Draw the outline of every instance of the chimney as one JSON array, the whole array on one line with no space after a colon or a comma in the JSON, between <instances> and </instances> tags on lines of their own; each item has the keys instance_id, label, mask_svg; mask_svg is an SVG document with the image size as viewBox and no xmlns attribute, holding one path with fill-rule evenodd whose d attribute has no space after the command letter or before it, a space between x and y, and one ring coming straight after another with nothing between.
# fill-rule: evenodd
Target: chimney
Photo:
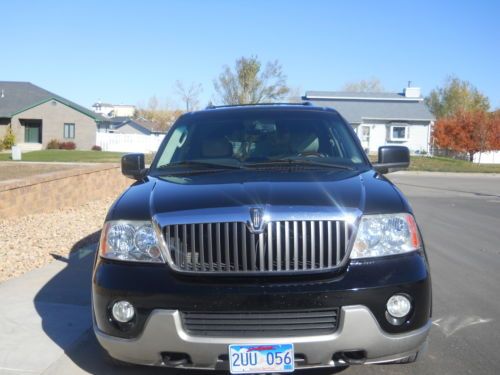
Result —
<instances>
[{"instance_id":1,"label":"chimney","mask_svg":"<svg viewBox=\"0 0 500 375\"><path fill-rule=\"evenodd\" d=\"M408 98L420 98L421 94L421 89L418 87L413 87L407 86L409 87L404 88L403 93L404 91L404 96ZM411 82L412 81L409 81L409 85Z\"/></svg>"}]
</instances>

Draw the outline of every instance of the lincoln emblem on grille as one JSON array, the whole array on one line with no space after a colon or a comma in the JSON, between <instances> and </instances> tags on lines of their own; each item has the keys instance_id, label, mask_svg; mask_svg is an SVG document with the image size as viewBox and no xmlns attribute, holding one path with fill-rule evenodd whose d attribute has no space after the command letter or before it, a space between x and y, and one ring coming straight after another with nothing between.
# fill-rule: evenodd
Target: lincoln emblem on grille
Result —
<instances>
[{"instance_id":1,"label":"lincoln emblem on grille","mask_svg":"<svg viewBox=\"0 0 500 375\"><path fill-rule=\"evenodd\" d=\"M249 227L251 232L256 233L262 233L264 228L264 220L263 209L259 208L251 208L250 211L250 218Z\"/></svg>"}]
</instances>

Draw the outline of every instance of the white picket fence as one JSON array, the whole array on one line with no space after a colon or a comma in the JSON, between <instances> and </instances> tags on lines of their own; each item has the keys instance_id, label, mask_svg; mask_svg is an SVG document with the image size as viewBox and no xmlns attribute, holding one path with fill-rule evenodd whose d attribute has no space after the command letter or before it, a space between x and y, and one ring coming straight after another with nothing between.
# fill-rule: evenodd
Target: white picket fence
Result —
<instances>
[{"instance_id":1,"label":"white picket fence","mask_svg":"<svg viewBox=\"0 0 500 375\"><path fill-rule=\"evenodd\" d=\"M474 155L474 163L487 164L500 164L500 151L489 151L491 152L478 153Z\"/></svg>"},{"instance_id":2,"label":"white picket fence","mask_svg":"<svg viewBox=\"0 0 500 375\"><path fill-rule=\"evenodd\" d=\"M98 133L96 135L96 144L101 147L103 151L126 152L130 152L151 153L156 152L165 135L153 135L131 134L105 133Z\"/></svg>"}]
</instances>

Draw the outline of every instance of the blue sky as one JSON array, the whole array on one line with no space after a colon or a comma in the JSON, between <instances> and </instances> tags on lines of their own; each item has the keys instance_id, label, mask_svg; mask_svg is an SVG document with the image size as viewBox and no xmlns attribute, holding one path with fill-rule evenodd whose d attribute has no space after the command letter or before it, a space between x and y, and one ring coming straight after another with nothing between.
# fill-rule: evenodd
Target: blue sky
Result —
<instances>
[{"instance_id":1,"label":"blue sky","mask_svg":"<svg viewBox=\"0 0 500 375\"><path fill-rule=\"evenodd\" d=\"M299 90L338 90L347 82L377 77L389 91L400 91L409 79L426 94L451 74L470 81L490 98L492 107L500 107L500 25L498 21L500 1L256 1L32 1L0 1L1 31L0 80L29 81L86 106L98 100L116 103L145 104L153 94L162 102L176 102L173 86L175 81L198 82L203 85L202 104L206 104L213 94L213 80L226 64L231 65L240 56L257 55L262 62L279 59L288 78L289 85Z\"/></svg>"}]
</instances>

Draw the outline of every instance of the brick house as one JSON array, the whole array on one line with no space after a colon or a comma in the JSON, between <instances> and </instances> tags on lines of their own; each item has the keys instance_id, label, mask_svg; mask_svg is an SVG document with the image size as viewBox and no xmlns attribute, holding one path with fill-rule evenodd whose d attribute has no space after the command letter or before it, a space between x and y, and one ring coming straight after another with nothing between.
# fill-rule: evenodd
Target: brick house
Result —
<instances>
[{"instance_id":1,"label":"brick house","mask_svg":"<svg viewBox=\"0 0 500 375\"><path fill-rule=\"evenodd\" d=\"M36 150L45 148L50 140L55 139L61 141L73 141L76 145L77 149L88 150L96 143L97 124L106 120L101 116L86 108L28 82L18 82L0 81L0 138L4 137L9 126L16 136L16 143L23 151Z\"/></svg>"}]
</instances>

